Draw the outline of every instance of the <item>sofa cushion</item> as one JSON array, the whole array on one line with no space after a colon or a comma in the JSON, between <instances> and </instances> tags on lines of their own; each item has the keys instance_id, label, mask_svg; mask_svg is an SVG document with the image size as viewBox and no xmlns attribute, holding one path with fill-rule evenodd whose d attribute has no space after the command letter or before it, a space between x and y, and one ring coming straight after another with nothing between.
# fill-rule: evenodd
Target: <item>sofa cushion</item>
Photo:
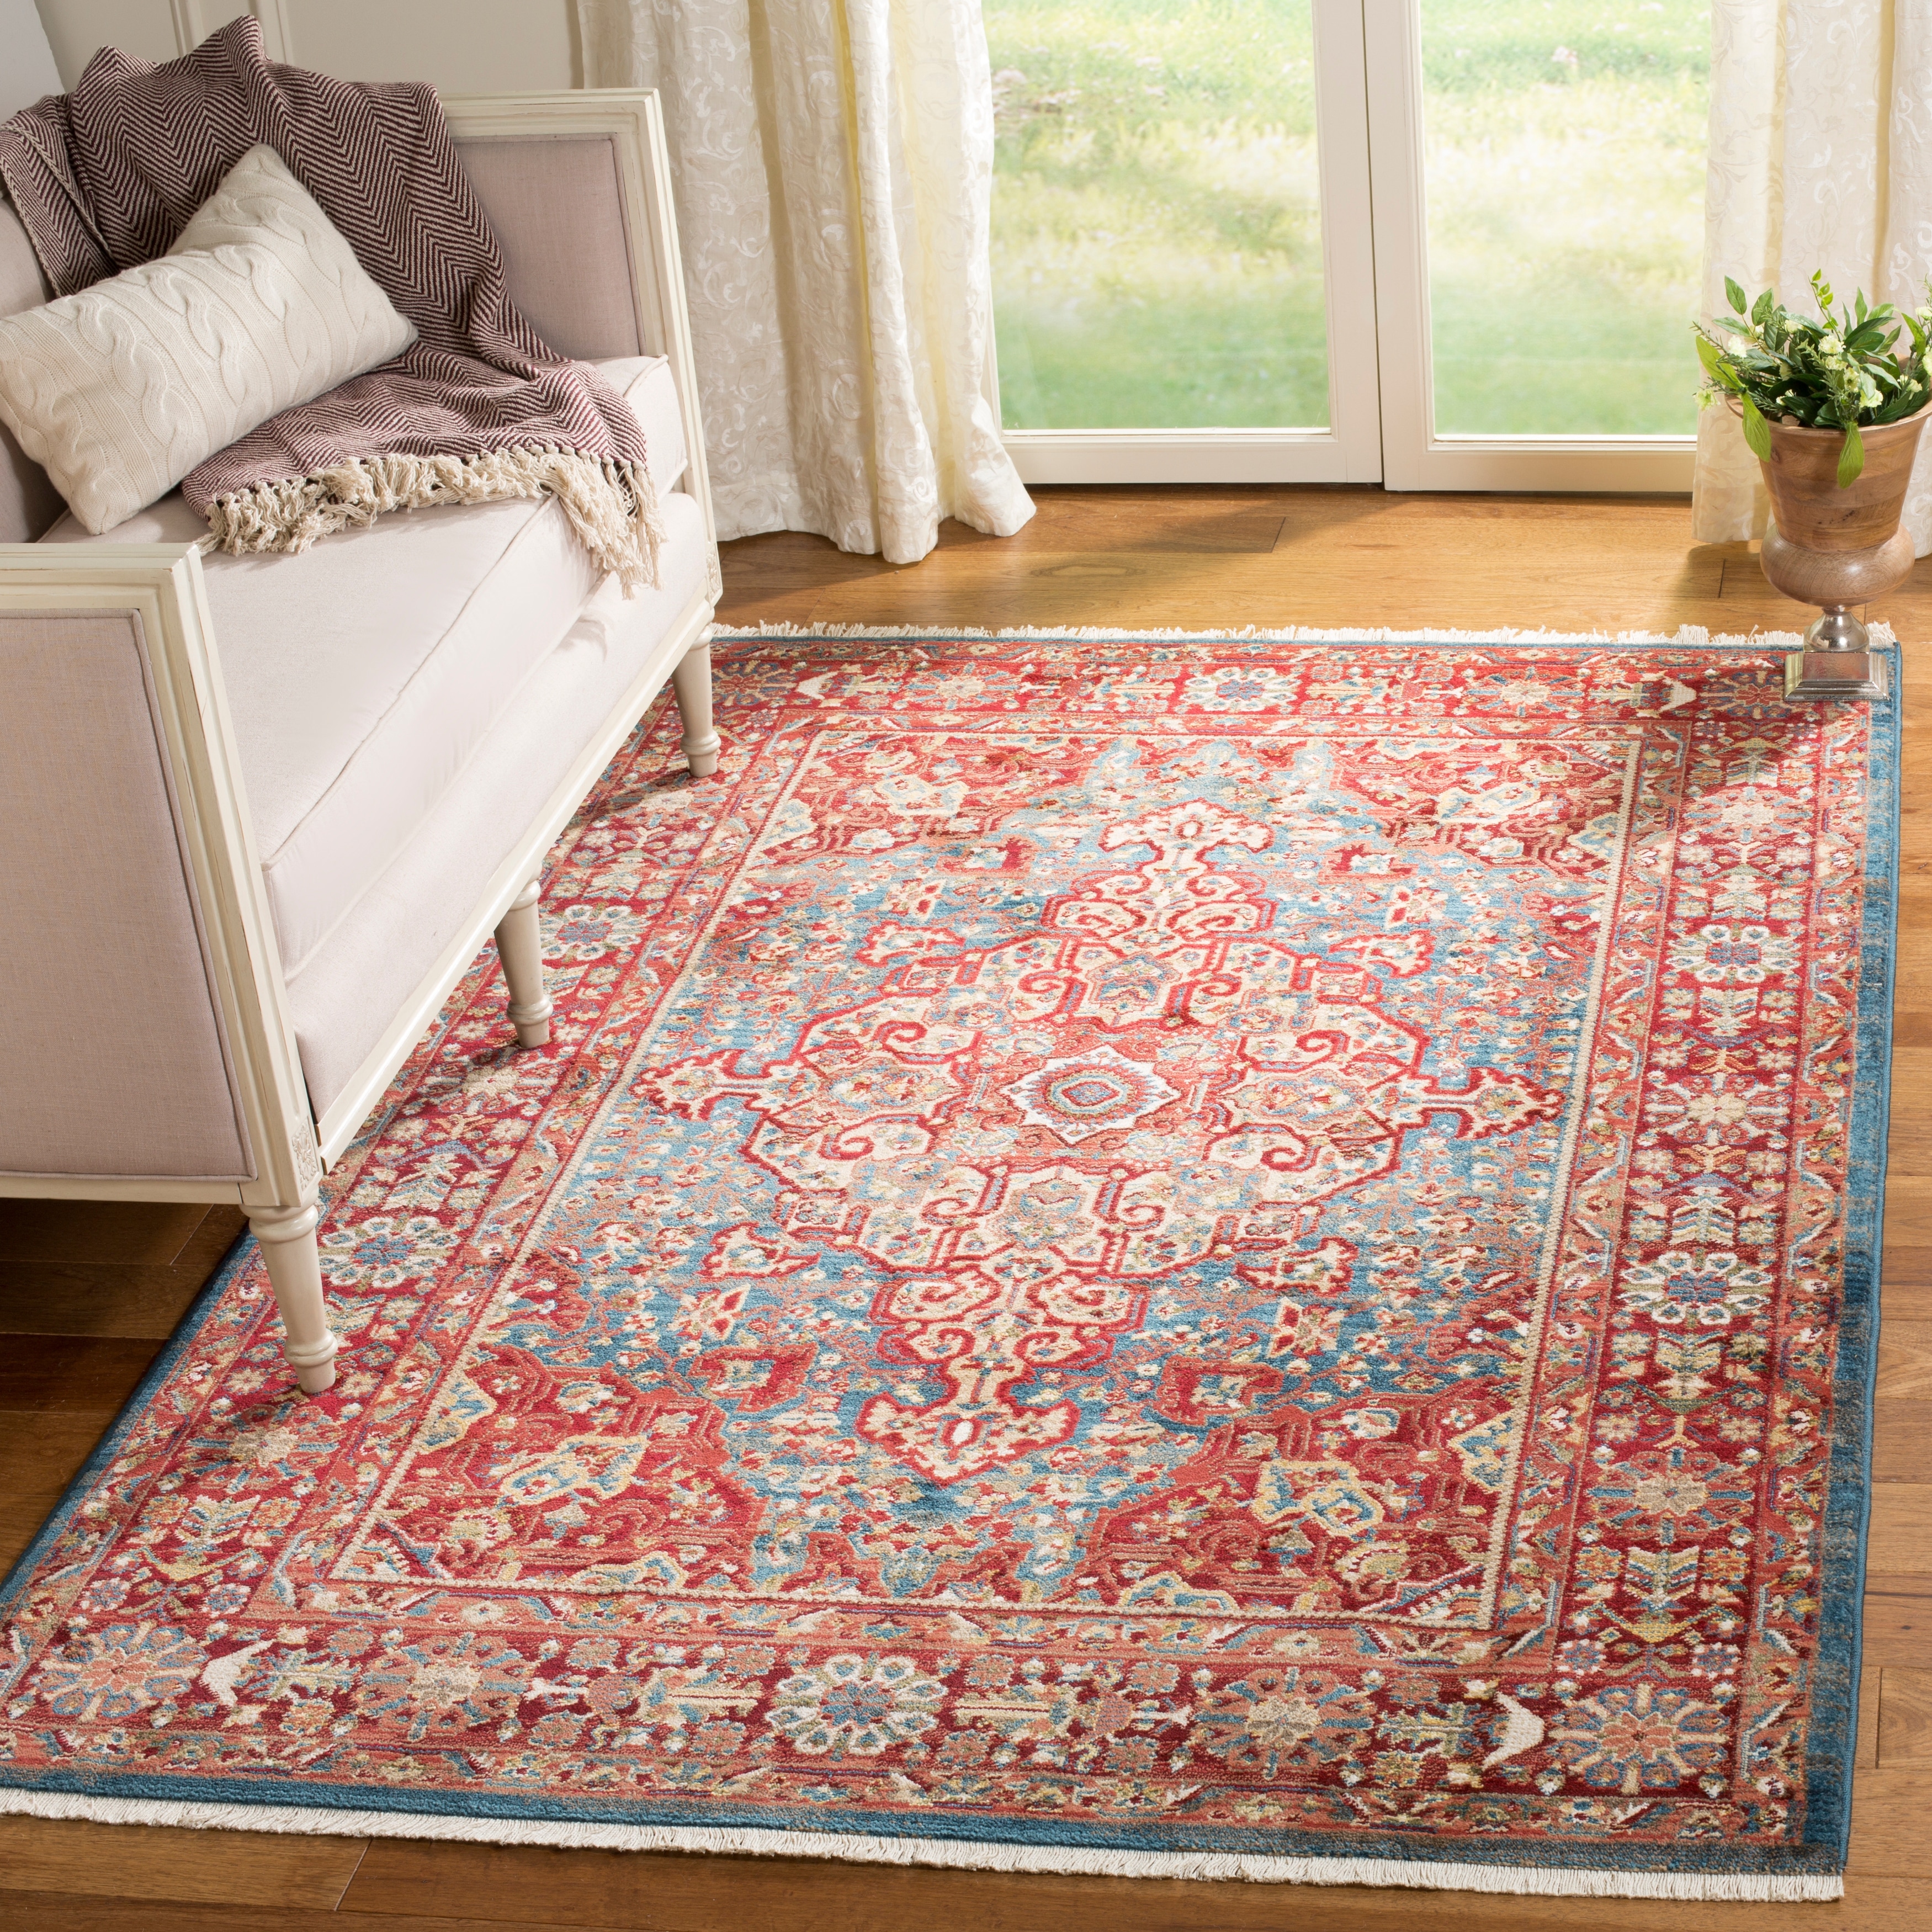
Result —
<instances>
[{"instance_id":1,"label":"sofa cushion","mask_svg":"<svg viewBox=\"0 0 1932 1932\"><path fill-rule=\"evenodd\" d=\"M320 1118L335 1102L467 920L508 852L530 826L629 686L664 649L667 632L705 587L710 542L697 500L681 494L667 496L660 586L626 600L608 580L525 680L466 767L406 845L358 898L355 908L288 982L289 1006L312 1105ZM561 993L586 968L580 964L552 968L552 992ZM427 1028L434 1015L424 1011L416 1023Z\"/></svg>"},{"instance_id":2,"label":"sofa cushion","mask_svg":"<svg viewBox=\"0 0 1932 1932\"><path fill-rule=\"evenodd\" d=\"M297 974L371 881L388 866L596 587L595 569L556 503L547 499L445 508L381 518L366 529L336 534L298 556L206 556L203 572L255 835L286 973ZM674 384L662 359L630 358L597 365L632 404L644 427L653 479L664 494L686 466ZM45 541L192 542L206 530L176 494L95 539L64 518Z\"/></svg>"}]
</instances>

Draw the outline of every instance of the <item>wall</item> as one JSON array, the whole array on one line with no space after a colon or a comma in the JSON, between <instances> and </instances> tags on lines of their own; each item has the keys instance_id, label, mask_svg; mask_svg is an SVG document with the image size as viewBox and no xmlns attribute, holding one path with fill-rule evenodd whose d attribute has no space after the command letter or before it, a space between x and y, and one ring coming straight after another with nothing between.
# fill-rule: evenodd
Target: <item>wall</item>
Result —
<instances>
[{"instance_id":1,"label":"wall","mask_svg":"<svg viewBox=\"0 0 1932 1932\"><path fill-rule=\"evenodd\" d=\"M0 0L0 122L47 94L58 91L61 84L32 0Z\"/></svg>"},{"instance_id":2,"label":"wall","mask_svg":"<svg viewBox=\"0 0 1932 1932\"><path fill-rule=\"evenodd\" d=\"M573 0L254 0L251 6L237 0L36 0L63 85L70 86L97 48L107 44L151 60L170 58L179 51L178 31L194 39L244 10L260 16L272 56L346 78L376 81L426 80L449 94L569 88L581 84L581 66Z\"/></svg>"}]
</instances>

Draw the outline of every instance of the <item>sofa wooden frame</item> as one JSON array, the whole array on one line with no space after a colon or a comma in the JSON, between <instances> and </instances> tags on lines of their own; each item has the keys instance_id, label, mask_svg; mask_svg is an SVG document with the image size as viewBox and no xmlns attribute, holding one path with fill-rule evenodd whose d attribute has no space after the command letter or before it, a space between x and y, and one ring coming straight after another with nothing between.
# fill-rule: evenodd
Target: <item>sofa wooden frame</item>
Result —
<instances>
[{"instance_id":1,"label":"sofa wooden frame","mask_svg":"<svg viewBox=\"0 0 1932 1932\"><path fill-rule=\"evenodd\" d=\"M523 1046L547 1040L550 1006L542 982L537 881L544 856L667 679L673 683L683 719L682 746L694 776L715 771L719 744L711 724L708 638L718 589L713 519L661 113L655 93L611 91L448 100L443 110L460 146L466 142L609 140L615 154L630 290L642 352L667 357L678 392L688 462L681 487L701 508L709 554L706 581L666 630L620 700L594 728L549 800L497 868L474 910L423 976L341 1094L314 1118L302 1067L266 888L248 811L197 546L174 544L0 544L0 620L110 613L137 625L142 669L182 866L181 888L201 938L202 957L248 1170L222 1177L0 1171L0 1196L238 1202L261 1246L285 1329L284 1351L304 1390L318 1394L332 1384L337 1342L327 1322L316 1234L322 1174L350 1142L488 936L495 934L510 996L509 1015ZM166 1119L140 1124L160 1152L172 1126Z\"/></svg>"}]
</instances>

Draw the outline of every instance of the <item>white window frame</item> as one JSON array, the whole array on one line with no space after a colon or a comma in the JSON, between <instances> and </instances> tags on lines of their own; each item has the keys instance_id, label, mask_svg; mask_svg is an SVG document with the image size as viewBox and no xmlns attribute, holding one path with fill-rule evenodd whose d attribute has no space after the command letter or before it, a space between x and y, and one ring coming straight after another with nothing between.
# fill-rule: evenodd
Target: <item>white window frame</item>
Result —
<instances>
[{"instance_id":1,"label":"white window frame","mask_svg":"<svg viewBox=\"0 0 1932 1932\"><path fill-rule=\"evenodd\" d=\"M1392 490L1675 493L1690 490L1696 445L1694 435L1564 436L1440 434L1434 430L1419 0L1360 0L1364 20L1384 484Z\"/></svg>"},{"instance_id":2,"label":"white window frame","mask_svg":"<svg viewBox=\"0 0 1932 1932\"><path fill-rule=\"evenodd\" d=\"M1370 185L1362 0L1312 0L1322 260L1328 343L1329 424L1328 428L1006 430L1002 438L1024 481L1035 484L1330 482L1374 483L1383 476L1376 360L1375 263L1370 238Z\"/></svg>"},{"instance_id":3,"label":"white window frame","mask_svg":"<svg viewBox=\"0 0 1932 1932\"><path fill-rule=\"evenodd\" d=\"M1696 440L1693 435L1564 436L1439 434L1434 430L1419 0L1312 0L1323 267L1328 345L1329 428L1006 430L1002 437L1024 481L1031 484L1382 483L1391 490L1683 494L1690 490ZM988 368L989 398L998 413L997 370Z\"/></svg>"}]
</instances>

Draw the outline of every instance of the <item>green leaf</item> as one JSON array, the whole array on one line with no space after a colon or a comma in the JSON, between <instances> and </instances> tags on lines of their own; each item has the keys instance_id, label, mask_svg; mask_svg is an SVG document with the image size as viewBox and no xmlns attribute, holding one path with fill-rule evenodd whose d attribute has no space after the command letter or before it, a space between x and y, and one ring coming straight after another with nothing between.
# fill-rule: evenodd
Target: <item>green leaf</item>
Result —
<instances>
[{"instance_id":1,"label":"green leaf","mask_svg":"<svg viewBox=\"0 0 1932 1932\"><path fill-rule=\"evenodd\" d=\"M1726 276L1725 284L1727 298L1733 310L1739 314L1745 314L1748 307L1748 301L1744 289L1734 280Z\"/></svg>"},{"instance_id":2,"label":"green leaf","mask_svg":"<svg viewBox=\"0 0 1932 1932\"><path fill-rule=\"evenodd\" d=\"M1694 338L1700 358L1710 379L1735 393L1741 392L1742 384L1735 370L1718 346L1701 333Z\"/></svg>"},{"instance_id":3,"label":"green leaf","mask_svg":"<svg viewBox=\"0 0 1932 1932\"><path fill-rule=\"evenodd\" d=\"M1752 320L1761 326L1768 322L1774 312L1775 305L1773 290L1767 287L1758 297L1750 311Z\"/></svg>"},{"instance_id":4,"label":"green leaf","mask_svg":"<svg viewBox=\"0 0 1932 1932\"><path fill-rule=\"evenodd\" d=\"M1840 490L1848 487L1861 474L1864 462L1864 452L1862 440L1856 425L1846 429L1845 441L1838 467L1837 484Z\"/></svg>"},{"instance_id":5,"label":"green leaf","mask_svg":"<svg viewBox=\"0 0 1932 1932\"><path fill-rule=\"evenodd\" d=\"M1756 403L1748 395L1742 398L1743 433L1748 447L1760 460L1768 460L1772 454L1772 442L1768 425Z\"/></svg>"}]
</instances>

